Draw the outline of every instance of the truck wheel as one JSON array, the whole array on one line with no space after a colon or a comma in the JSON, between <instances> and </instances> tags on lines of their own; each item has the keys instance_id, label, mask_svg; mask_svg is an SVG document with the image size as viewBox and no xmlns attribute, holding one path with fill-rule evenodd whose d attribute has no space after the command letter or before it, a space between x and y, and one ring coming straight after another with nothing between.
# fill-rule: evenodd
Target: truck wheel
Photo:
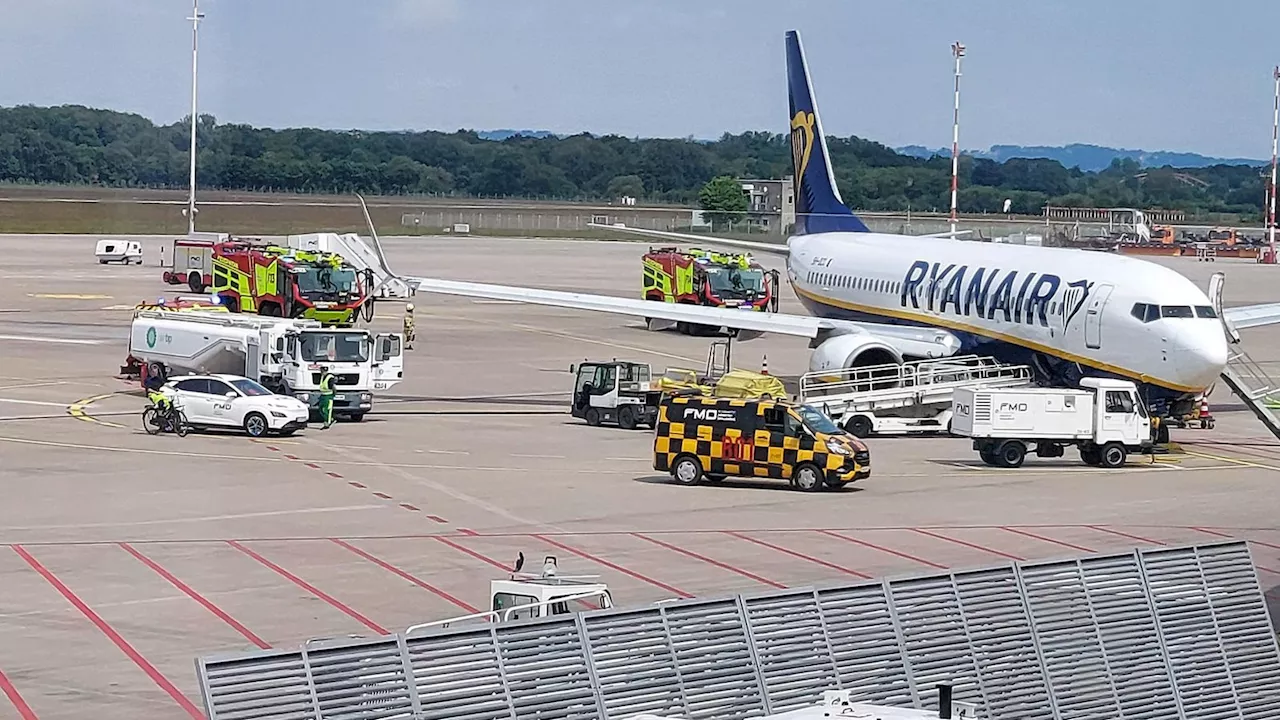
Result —
<instances>
[{"instance_id":1,"label":"truck wheel","mask_svg":"<svg viewBox=\"0 0 1280 720\"><path fill-rule=\"evenodd\" d=\"M1170 441L1170 434L1168 425L1162 422L1156 430L1155 444L1160 445L1168 445Z\"/></svg>"},{"instance_id":2,"label":"truck wheel","mask_svg":"<svg viewBox=\"0 0 1280 720\"><path fill-rule=\"evenodd\" d=\"M629 406L623 406L618 411L618 423L621 428L627 430L632 430L636 428L637 423L636 414L633 408Z\"/></svg>"},{"instance_id":3,"label":"truck wheel","mask_svg":"<svg viewBox=\"0 0 1280 720\"><path fill-rule=\"evenodd\" d=\"M202 293L205 289L201 274L195 271L189 272L188 279L187 278L189 288L192 292L197 294Z\"/></svg>"},{"instance_id":4,"label":"truck wheel","mask_svg":"<svg viewBox=\"0 0 1280 720\"><path fill-rule=\"evenodd\" d=\"M686 454L678 457L672 467L672 476L679 483L685 485L696 485L703 479L703 472L700 461L696 458Z\"/></svg>"},{"instance_id":5,"label":"truck wheel","mask_svg":"<svg viewBox=\"0 0 1280 720\"><path fill-rule=\"evenodd\" d=\"M1113 442L1103 446L1100 455L1100 463L1102 467L1111 468L1118 468L1124 466L1127 456L1127 450L1122 444Z\"/></svg>"},{"instance_id":6,"label":"truck wheel","mask_svg":"<svg viewBox=\"0 0 1280 720\"><path fill-rule=\"evenodd\" d=\"M855 415L850 419L846 425L846 430L856 437L861 438L868 438L873 432L873 424L869 417L862 415Z\"/></svg>"},{"instance_id":7,"label":"truck wheel","mask_svg":"<svg viewBox=\"0 0 1280 720\"><path fill-rule=\"evenodd\" d=\"M246 416L244 423L244 431L251 437L256 438L260 438L266 435L268 429L268 425L266 419L261 413L253 412Z\"/></svg>"},{"instance_id":8,"label":"truck wheel","mask_svg":"<svg viewBox=\"0 0 1280 720\"><path fill-rule=\"evenodd\" d=\"M584 418L588 425L593 426L599 426L601 422L599 410L593 408L588 408L584 414Z\"/></svg>"},{"instance_id":9,"label":"truck wheel","mask_svg":"<svg viewBox=\"0 0 1280 720\"><path fill-rule=\"evenodd\" d=\"M980 459L987 465L994 466L998 463L995 455L991 449L982 449L980 452Z\"/></svg>"},{"instance_id":10,"label":"truck wheel","mask_svg":"<svg viewBox=\"0 0 1280 720\"><path fill-rule=\"evenodd\" d=\"M1081 447L1079 452L1082 462L1092 466L1098 466L1101 462L1101 455L1100 450L1096 447Z\"/></svg>"},{"instance_id":11,"label":"truck wheel","mask_svg":"<svg viewBox=\"0 0 1280 720\"><path fill-rule=\"evenodd\" d=\"M721 483L726 480L727 475L711 473L713 474L704 474L705 480L709 483L716 484Z\"/></svg>"},{"instance_id":12,"label":"truck wheel","mask_svg":"<svg viewBox=\"0 0 1280 720\"><path fill-rule=\"evenodd\" d=\"M997 464L1002 467L1013 468L1020 467L1023 463L1026 453L1026 446L1020 441L1012 440L1003 442L997 449L996 454Z\"/></svg>"},{"instance_id":13,"label":"truck wheel","mask_svg":"<svg viewBox=\"0 0 1280 720\"><path fill-rule=\"evenodd\" d=\"M805 463L796 468L792 480L795 487L803 491L810 492L822 490L825 484L823 474L815 465L809 463Z\"/></svg>"}]
</instances>

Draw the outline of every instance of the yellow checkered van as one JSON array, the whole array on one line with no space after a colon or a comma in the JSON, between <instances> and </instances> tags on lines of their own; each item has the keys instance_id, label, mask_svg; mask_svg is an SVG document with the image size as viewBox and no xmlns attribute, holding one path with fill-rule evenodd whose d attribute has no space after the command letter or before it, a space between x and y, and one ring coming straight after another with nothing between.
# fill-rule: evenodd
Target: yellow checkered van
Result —
<instances>
[{"instance_id":1,"label":"yellow checkered van","mask_svg":"<svg viewBox=\"0 0 1280 720\"><path fill-rule=\"evenodd\" d=\"M718 398L696 395L668 395L660 404L654 444L654 470L670 472L678 483L689 485L722 481L727 477L752 477L788 480L793 487L807 491L835 488L870 476L870 457L866 446L814 407L778 400Z\"/></svg>"}]
</instances>

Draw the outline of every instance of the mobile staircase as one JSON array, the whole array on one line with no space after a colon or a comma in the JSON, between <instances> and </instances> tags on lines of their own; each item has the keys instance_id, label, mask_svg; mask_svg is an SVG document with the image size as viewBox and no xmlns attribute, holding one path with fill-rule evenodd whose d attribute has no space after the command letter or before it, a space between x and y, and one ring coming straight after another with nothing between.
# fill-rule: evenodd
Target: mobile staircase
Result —
<instances>
[{"instance_id":1,"label":"mobile staircase","mask_svg":"<svg viewBox=\"0 0 1280 720\"><path fill-rule=\"evenodd\" d=\"M952 398L956 389L978 387L1017 387L1033 384L1033 372L1029 366L1002 364L992 359L978 356L952 357L845 369L834 374L828 370L807 373L800 378L800 402L821 408L833 419L859 438L875 434L901 434L946 431L950 423Z\"/></svg>"},{"instance_id":2,"label":"mobile staircase","mask_svg":"<svg viewBox=\"0 0 1280 720\"><path fill-rule=\"evenodd\" d=\"M297 249L318 252L330 252L339 255L358 271L369 275L371 279L369 296L381 299L408 299L414 295L414 286L406 279L399 276L390 269L363 197L357 194L370 235L368 241L354 233L339 234L330 232L288 236L288 246Z\"/></svg>"},{"instance_id":3,"label":"mobile staircase","mask_svg":"<svg viewBox=\"0 0 1280 720\"><path fill-rule=\"evenodd\" d=\"M1280 386L1268 376L1264 369L1244 351L1237 325L1227 318L1223 311L1222 302L1223 273L1215 273L1210 280L1208 293L1215 312L1220 319L1228 342L1228 361L1220 376L1227 385L1275 437L1280 438L1280 419L1274 411L1280 408Z\"/></svg>"}]
</instances>

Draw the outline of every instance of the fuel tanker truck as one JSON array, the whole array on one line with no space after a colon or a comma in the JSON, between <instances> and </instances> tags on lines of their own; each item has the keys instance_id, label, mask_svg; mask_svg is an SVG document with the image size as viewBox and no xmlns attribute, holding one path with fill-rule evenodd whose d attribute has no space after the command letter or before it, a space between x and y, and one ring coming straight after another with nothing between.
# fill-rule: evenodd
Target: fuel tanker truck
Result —
<instances>
[{"instance_id":1,"label":"fuel tanker truck","mask_svg":"<svg viewBox=\"0 0 1280 720\"><path fill-rule=\"evenodd\" d=\"M335 376L334 416L359 421L372 407L374 394L396 385L403 377L403 336L399 334L373 334L363 329L326 327L314 319L295 319L217 312L215 308L171 308L144 305L135 310L130 332L129 355L120 372L147 385L153 378L162 382L184 374L232 374L254 379L272 391L298 398L318 413L320 381L325 367Z\"/></svg>"}]
</instances>

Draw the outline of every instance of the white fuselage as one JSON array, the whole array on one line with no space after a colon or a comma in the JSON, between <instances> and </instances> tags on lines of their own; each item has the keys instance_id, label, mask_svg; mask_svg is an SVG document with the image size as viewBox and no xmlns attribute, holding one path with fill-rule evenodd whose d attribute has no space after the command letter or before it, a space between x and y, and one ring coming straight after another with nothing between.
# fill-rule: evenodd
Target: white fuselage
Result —
<instances>
[{"instance_id":1,"label":"white fuselage","mask_svg":"<svg viewBox=\"0 0 1280 720\"><path fill-rule=\"evenodd\" d=\"M1206 294L1178 272L1143 260L1098 252L871 233L829 233L797 236L789 240L788 270L790 282L803 303L816 315L939 327L960 336L964 351L984 353L1001 349L1040 354L1078 364L1085 375L1100 371L1179 393L1200 393L1215 382L1227 362L1227 341ZM1141 304L1156 306L1158 310L1148 311Z\"/></svg>"}]
</instances>

